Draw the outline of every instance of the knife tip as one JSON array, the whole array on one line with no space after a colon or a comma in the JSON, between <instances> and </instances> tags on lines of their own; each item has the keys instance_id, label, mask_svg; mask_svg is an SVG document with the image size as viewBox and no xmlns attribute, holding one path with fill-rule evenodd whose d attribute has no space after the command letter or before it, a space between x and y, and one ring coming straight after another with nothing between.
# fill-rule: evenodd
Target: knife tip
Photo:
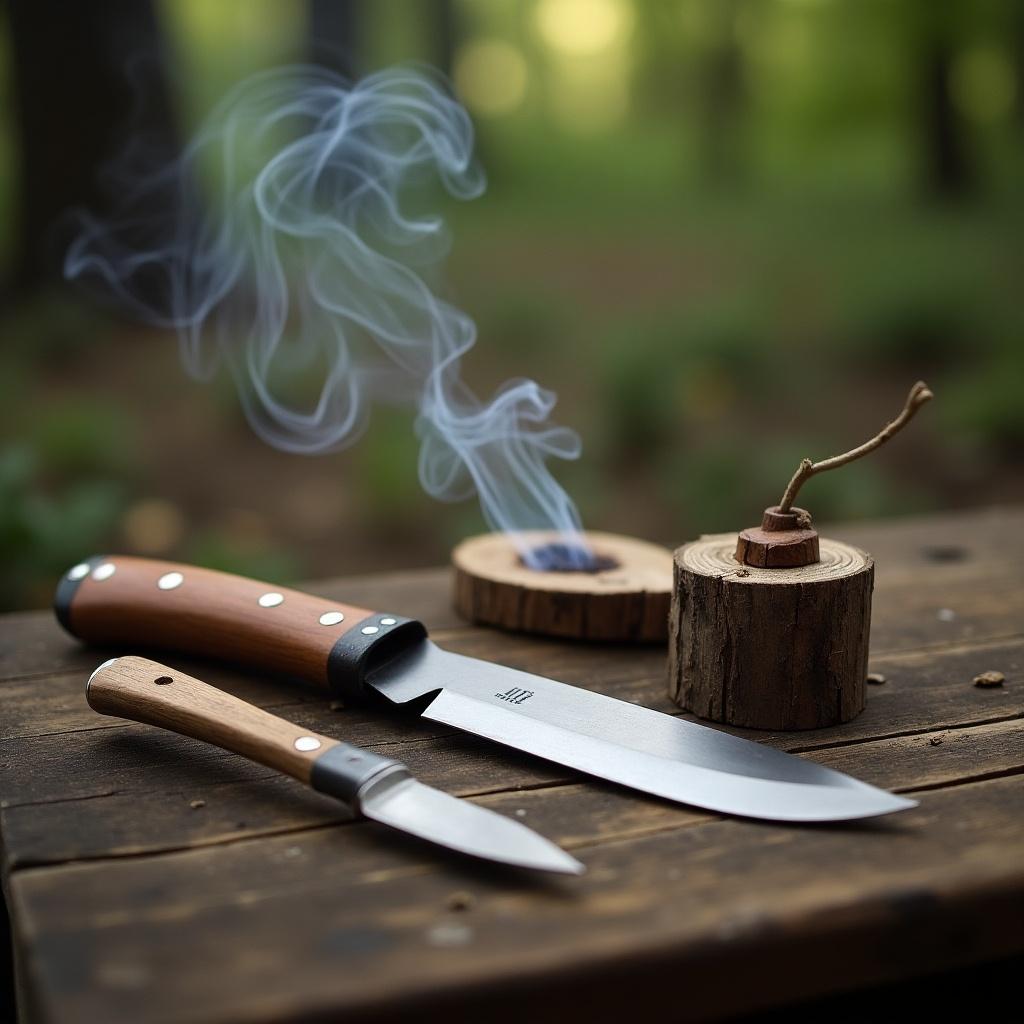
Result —
<instances>
[{"instance_id":1,"label":"knife tip","mask_svg":"<svg viewBox=\"0 0 1024 1024\"><path fill-rule=\"evenodd\" d=\"M575 859L570 857L568 861L572 862L565 868L565 873L571 874L575 876L581 876L586 873L587 869L583 863Z\"/></svg>"},{"instance_id":2,"label":"knife tip","mask_svg":"<svg viewBox=\"0 0 1024 1024\"><path fill-rule=\"evenodd\" d=\"M549 870L558 873L576 876L581 876L588 870L584 864L563 851L559 851L561 855L544 866Z\"/></svg>"}]
</instances>

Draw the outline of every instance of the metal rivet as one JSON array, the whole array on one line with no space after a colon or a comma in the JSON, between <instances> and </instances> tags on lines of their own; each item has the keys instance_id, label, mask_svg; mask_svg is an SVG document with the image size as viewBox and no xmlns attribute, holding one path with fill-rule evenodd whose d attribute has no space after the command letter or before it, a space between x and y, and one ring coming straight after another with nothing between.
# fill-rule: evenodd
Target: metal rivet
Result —
<instances>
[{"instance_id":1,"label":"metal rivet","mask_svg":"<svg viewBox=\"0 0 1024 1024\"><path fill-rule=\"evenodd\" d=\"M92 573L92 578L97 581L103 581L113 576L116 571L116 567L113 563L107 562L95 568Z\"/></svg>"},{"instance_id":2,"label":"metal rivet","mask_svg":"<svg viewBox=\"0 0 1024 1024\"><path fill-rule=\"evenodd\" d=\"M371 635L375 634L379 632L379 627L371 625L362 628L361 631L364 635Z\"/></svg>"},{"instance_id":3,"label":"metal rivet","mask_svg":"<svg viewBox=\"0 0 1024 1024\"><path fill-rule=\"evenodd\" d=\"M319 622L321 625L330 626L335 625L343 621L345 617L344 614L338 611L324 612L319 618Z\"/></svg>"},{"instance_id":4,"label":"metal rivet","mask_svg":"<svg viewBox=\"0 0 1024 1024\"><path fill-rule=\"evenodd\" d=\"M283 603L284 599L283 595L277 592L269 592L259 596L258 603L261 607L268 608L275 607Z\"/></svg>"},{"instance_id":5,"label":"metal rivet","mask_svg":"<svg viewBox=\"0 0 1024 1024\"><path fill-rule=\"evenodd\" d=\"M70 569L67 573L67 578L74 581L82 580L89 572L90 566L86 563L79 563Z\"/></svg>"},{"instance_id":6,"label":"metal rivet","mask_svg":"<svg viewBox=\"0 0 1024 1024\"><path fill-rule=\"evenodd\" d=\"M301 736L294 741L294 746L296 750L303 751L312 751L321 748L321 741L312 736Z\"/></svg>"},{"instance_id":7,"label":"metal rivet","mask_svg":"<svg viewBox=\"0 0 1024 1024\"><path fill-rule=\"evenodd\" d=\"M167 573L160 577L157 583L158 588L162 590L171 590L177 588L182 584L184 579L183 575L179 572L174 571Z\"/></svg>"},{"instance_id":8,"label":"metal rivet","mask_svg":"<svg viewBox=\"0 0 1024 1024\"><path fill-rule=\"evenodd\" d=\"M392 617L385 617L380 620L381 625L387 626L391 626L396 624L397 620Z\"/></svg>"}]
</instances>

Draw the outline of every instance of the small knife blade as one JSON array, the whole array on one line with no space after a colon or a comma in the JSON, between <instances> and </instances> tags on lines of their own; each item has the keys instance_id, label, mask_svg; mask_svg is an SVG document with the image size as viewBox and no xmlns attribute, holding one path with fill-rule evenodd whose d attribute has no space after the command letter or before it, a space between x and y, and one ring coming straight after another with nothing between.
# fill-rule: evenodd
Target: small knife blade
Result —
<instances>
[{"instance_id":1,"label":"small knife blade","mask_svg":"<svg viewBox=\"0 0 1024 1024\"><path fill-rule=\"evenodd\" d=\"M710 728L578 687L440 649L430 641L421 622L394 614L377 612L211 570L126 556L96 556L70 569L58 587L54 611L72 635L95 644L136 643L225 660L302 679L338 694L348 703L416 714L652 795L719 812L777 821L837 821L881 815L916 806L916 802L887 792L807 760Z\"/></svg>"},{"instance_id":2,"label":"small knife blade","mask_svg":"<svg viewBox=\"0 0 1024 1024\"><path fill-rule=\"evenodd\" d=\"M582 864L558 846L522 824L480 806L453 797L417 781L402 763L304 729L183 673L144 658L128 656L107 660L92 673L87 684L87 702L98 712L156 726L211 743L281 771L346 804L357 814L417 837L472 856L524 868L577 875L586 870Z\"/></svg>"}]
</instances>

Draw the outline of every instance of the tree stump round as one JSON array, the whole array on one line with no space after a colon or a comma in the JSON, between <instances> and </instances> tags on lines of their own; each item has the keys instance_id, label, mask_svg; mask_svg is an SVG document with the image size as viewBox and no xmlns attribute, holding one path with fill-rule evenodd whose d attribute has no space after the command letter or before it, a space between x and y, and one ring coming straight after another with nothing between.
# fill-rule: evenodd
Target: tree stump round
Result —
<instances>
[{"instance_id":1,"label":"tree stump round","mask_svg":"<svg viewBox=\"0 0 1024 1024\"><path fill-rule=\"evenodd\" d=\"M681 707L705 719L745 727L781 730L811 729L839 724L855 717L864 707L874 562L865 552L834 540L820 538L820 562L789 568L756 568L736 561L736 533L702 537L675 552L669 647L669 696Z\"/></svg>"},{"instance_id":2,"label":"tree stump round","mask_svg":"<svg viewBox=\"0 0 1024 1024\"><path fill-rule=\"evenodd\" d=\"M577 639L642 643L666 641L668 633L668 616L672 586L672 554L668 549L629 537L589 531L585 535L597 560L595 571L540 571L527 567L506 535L494 533L477 536L460 543L451 554L454 567L454 603L458 612L471 621L510 630ZM532 548L552 543L552 536L540 532L523 535Z\"/></svg>"}]
</instances>

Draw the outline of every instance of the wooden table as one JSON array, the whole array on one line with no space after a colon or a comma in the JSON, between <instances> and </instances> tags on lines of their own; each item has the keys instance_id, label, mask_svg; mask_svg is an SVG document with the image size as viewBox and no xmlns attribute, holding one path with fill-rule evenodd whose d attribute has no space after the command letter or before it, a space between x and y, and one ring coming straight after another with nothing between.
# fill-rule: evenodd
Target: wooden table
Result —
<instances>
[{"instance_id":1,"label":"wooden table","mask_svg":"<svg viewBox=\"0 0 1024 1024\"><path fill-rule=\"evenodd\" d=\"M47 613L14 614L0 620L0 699L3 869L15 949L20 1009L24 1019L58 1022L247 1021L385 1017L445 1009L457 1020L609 1020L630 1012L673 1019L724 1015L987 960L1024 950L1024 511L1005 510L826 531L870 550L878 561L871 667L888 681L870 688L868 709L848 726L756 738L921 800L918 809L866 823L796 827L721 818L635 794L437 727L341 708L318 695L210 665L179 661L182 668L318 730L399 756L425 781L525 821L580 856L590 870L581 880L536 878L461 859L370 824L350 822L339 805L235 756L160 731L96 716L84 703L84 679L100 658L67 638ZM668 711L663 651L561 643L469 628L449 611L446 569L318 583L312 591L424 618L441 644ZM1006 673L1003 688L977 689L971 678L988 669Z\"/></svg>"}]
</instances>

